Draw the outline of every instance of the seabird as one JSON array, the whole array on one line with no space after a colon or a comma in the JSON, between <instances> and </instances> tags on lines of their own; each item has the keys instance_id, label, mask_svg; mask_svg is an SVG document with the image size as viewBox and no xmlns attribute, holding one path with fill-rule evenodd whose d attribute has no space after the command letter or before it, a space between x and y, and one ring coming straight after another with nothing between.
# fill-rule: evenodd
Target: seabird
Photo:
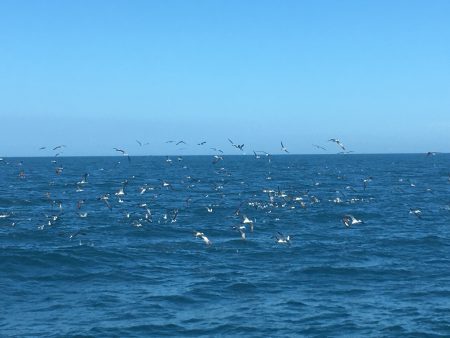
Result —
<instances>
[{"instance_id":1,"label":"seabird","mask_svg":"<svg viewBox=\"0 0 450 338\"><path fill-rule=\"evenodd\" d=\"M246 235L245 231L246 229L245 225L239 225L237 226L233 226L233 229L237 230L240 234L242 239L245 240L246 240Z\"/></svg>"},{"instance_id":2,"label":"seabird","mask_svg":"<svg viewBox=\"0 0 450 338\"><path fill-rule=\"evenodd\" d=\"M232 140L228 138L229 141L232 145L234 147L242 151L243 151L244 144L238 145L240 144L235 144Z\"/></svg>"},{"instance_id":3,"label":"seabird","mask_svg":"<svg viewBox=\"0 0 450 338\"><path fill-rule=\"evenodd\" d=\"M362 178L364 189L365 190L366 190L367 184L372 181L373 178L371 176L363 179Z\"/></svg>"},{"instance_id":4,"label":"seabird","mask_svg":"<svg viewBox=\"0 0 450 338\"><path fill-rule=\"evenodd\" d=\"M139 144L139 146L143 147L141 146L149 145L149 142L146 142L144 143L138 140L135 141Z\"/></svg>"},{"instance_id":5,"label":"seabird","mask_svg":"<svg viewBox=\"0 0 450 338\"><path fill-rule=\"evenodd\" d=\"M342 142L338 139L332 138L327 141L333 142L335 143L345 151L346 151L346 149Z\"/></svg>"},{"instance_id":6,"label":"seabird","mask_svg":"<svg viewBox=\"0 0 450 338\"><path fill-rule=\"evenodd\" d=\"M250 228L250 231L253 232L254 226L254 222L251 220L245 215L243 215L243 218L242 223L245 224L249 224Z\"/></svg>"},{"instance_id":7,"label":"seabird","mask_svg":"<svg viewBox=\"0 0 450 338\"><path fill-rule=\"evenodd\" d=\"M194 235L196 238L200 238L206 243L204 244L210 245L213 243L205 236L203 232L194 231Z\"/></svg>"},{"instance_id":8,"label":"seabird","mask_svg":"<svg viewBox=\"0 0 450 338\"><path fill-rule=\"evenodd\" d=\"M74 233L70 235L69 239L73 239L75 237L79 235L86 235L85 231L84 233L83 230L79 230Z\"/></svg>"},{"instance_id":9,"label":"seabird","mask_svg":"<svg viewBox=\"0 0 450 338\"><path fill-rule=\"evenodd\" d=\"M285 146L284 147L282 140L281 143L281 151L283 151L287 153L289 153L289 152Z\"/></svg>"},{"instance_id":10,"label":"seabird","mask_svg":"<svg viewBox=\"0 0 450 338\"><path fill-rule=\"evenodd\" d=\"M122 149L116 148L114 147L113 149L117 152L123 153L122 154L123 156L127 156L129 162L131 161L130 157L126 151Z\"/></svg>"},{"instance_id":11,"label":"seabird","mask_svg":"<svg viewBox=\"0 0 450 338\"><path fill-rule=\"evenodd\" d=\"M175 223L177 219L178 213L179 212L178 209L174 209L173 211L173 215L171 221L171 223Z\"/></svg>"},{"instance_id":12,"label":"seabird","mask_svg":"<svg viewBox=\"0 0 450 338\"><path fill-rule=\"evenodd\" d=\"M293 236L287 235L289 236L284 236L281 232L277 232L277 235L274 236L275 240L276 238L276 243L282 244L286 244L290 245L291 244L291 240Z\"/></svg>"},{"instance_id":13,"label":"seabird","mask_svg":"<svg viewBox=\"0 0 450 338\"><path fill-rule=\"evenodd\" d=\"M327 149L319 145L314 144L312 145L318 149L321 149L325 151L327 150Z\"/></svg>"},{"instance_id":14,"label":"seabird","mask_svg":"<svg viewBox=\"0 0 450 338\"><path fill-rule=\"evenodd\" d=\"M417 209L410 208L409 214L412 214L416 216L417 218L422 219L422 215L421 217L422 212L421 210L417 208Z\"/></svg>"},{"instance_id":15,"label":"seabird","mask_svg":"<svg viewBox=\"0 0 450 338\"><path fill-rule=\"evenodd\" d=\"M90 175L87 173L85 173L82 177L81 181L77 182L77 184L82 185L88 183L87 178Z\"/></svg>"},{"instance_id":16,"label":"seabird","mask_svg":"<svg viewBox=\"0 0 450 338\"><path fill-rule=\"evenodd\" d=\"M355 216L348 214L350 215L344 215L342 219L342 222L346 225L344 226L349 227L351 225L365 223L361 220L359 220L354 217Z\"/></svg>"},{"instance_id":17,"label":"seabird","mask_svg":"<svg viewBox=\"0 0 450 338\"><path fill-rule=\"evenodd\" d=\"M97 199L103 201L107 207L111 210L112 210L112 207L109 202L109 194L105 194L100 197Z\"/></svg>"},{"instance_id":18,"label":"seabird","mask_svg":"<svg viewBox=\"0 0 450 338\"><path fill-rule=\"evenodd\" d=\"M214 159L212 163L215 164L224 159L223 158L223 157L218 155L214 155L213 157Z\"/></svg>"}]
</instances>

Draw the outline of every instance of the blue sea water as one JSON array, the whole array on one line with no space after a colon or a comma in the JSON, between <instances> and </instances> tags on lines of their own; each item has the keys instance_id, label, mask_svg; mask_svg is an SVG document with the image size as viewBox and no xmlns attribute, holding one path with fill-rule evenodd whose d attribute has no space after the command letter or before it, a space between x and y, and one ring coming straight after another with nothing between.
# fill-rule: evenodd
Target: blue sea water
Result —
<instances>
[{"instance_id":1,"label":"blue sea water","mask_svg":"<svg viewBox=\"0 0 450 338\"><path fill-rule=\"evenodd\" d=\"M214 165L211 156L172 157L170 162L161 157L103 157L55 158L13 158L0 160L0 337L88 337L211 336L288 337L296 336L341 337L357 336L394 337L450 336L450 156L446 154L431 156L412 155L371 155L277 156L257 158L249 156L226 156ZM234 227L242 224L243 215L254 221L254 232L247 223L245 241ZM365 222L346 227L341 220L348 213ZM289 244L275 242L277 232L293 237ZM201 231L210 239L211 245L194 236L194 231ZM109 194L110 209L100 197ZM86 184L79 183L85 173L89 173ZM123 185L125 196L115 195ZM410 213L410 209L421 209L421 214Z\"/></svg>"}]
</instances>

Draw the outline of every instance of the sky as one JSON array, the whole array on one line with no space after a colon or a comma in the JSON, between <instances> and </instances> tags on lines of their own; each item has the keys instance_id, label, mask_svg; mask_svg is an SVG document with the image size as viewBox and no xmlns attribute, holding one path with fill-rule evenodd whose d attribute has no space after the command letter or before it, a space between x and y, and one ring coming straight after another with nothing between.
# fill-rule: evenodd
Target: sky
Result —
<instances>
[{"instance_id":1,"label":"sky","mask_svg":"<svg viewBox=\"0 0 450 338\"><path fill-rule=\"evenodd\" d=\"M51 156L53 147L64 143L64 155L115 155L114 147L124 148L131 155L210 154L210 147L218 147L230 154L241 153L226 140L245 145L246 154L258 150L281 153L280 140L293 153L335 153L339 149L327 139L338 138L354 153L450 152L450 1L364 1L299 1L230 0L186 1L165 0L157 1L44 1L0 0L0 156ZM188 144L176 146L166 140L183 140ZM312 144L324 146L327 152L314 148ZM150 144L141 147L135 140Z\"/></svg>"}]
</instances>

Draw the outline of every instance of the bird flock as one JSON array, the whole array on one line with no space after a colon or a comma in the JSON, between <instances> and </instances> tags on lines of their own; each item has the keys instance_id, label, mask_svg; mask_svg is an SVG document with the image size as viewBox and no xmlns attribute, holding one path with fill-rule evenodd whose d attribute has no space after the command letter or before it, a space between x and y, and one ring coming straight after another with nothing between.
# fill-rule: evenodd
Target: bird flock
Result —
<instances>
[{"instance_id":1,"label":"bird flock","mask_svg":"<svg viewBox=\"0 0 450 338\"><path fill-rule=\"evenodd\" d=\"M167 172L176 164L187 173L176 182L162 178L155 178L150 182L139 182L135 176L125 177L116 187L114 191L105 191L95 196L84 194L85 190L89 191L92 175L88 172L80 173L79 179L64 184L64 195L84 196L83 198L67 199L54 198L52 188L55 184L56 179L64 175L65 169L61 162L52 158L51 163L54 167L54 176L43 193L45 203L48 207L43 214L25 220L29 222L36 222L36 228L43 231L57 227L61 220L69 216L66 205L70 203L74 204L75 213L69 215L89 220L91 213L100 208L102 213L109 212L119 215L125 223L137 228L153 224L173 224L178 222L181 215L189 215L188 210L194 206L203 211L199 214L207 223L208 215L216 212L221 206L220 202L227 197L226 186L232 174L225 164L226 160L221 149L214 147L210 148L216 152L211 162L216 179L208 179L209 191L202 188L202 179L197 178L194 173L189 172L189 166L184 163L184 158L178 155L175 161L167 155L162 164ZM312 182L311 187L302 191L287 191L278 184L276 188L265 188L260 196L256 194L251 197L241 198L244 192L252 188L245 182L241 182L244 191L235 193L239 200L234 210L224 217L232 223L229 230L236 233L236 237L243 241L249 240L249 234L259 231L256 215L260 212L270 214L276 210L306 209L323 201L313 193L313 188L321 183ZM0 207L0 224L14 227L24 221L14 209L5 209ZM183 196L183 204L174 208L156 211L160 200L170 194L174 196ZM255 160L264 161L268 169L265 179L272 182L271 154L261 150L252 150ZM213 245L214 239L207 233L208 229L205 225L204 229L192 228L193 239L201 241L208 247ZM24 181L30 179L23 162L13 163L0 157L0 166L18 166L17 180ZM286 234L277 230L270 238L277 244L290 246L294 238L293 234ZM350 214L343 214L340 220L346 229L366 222ZM370 175L362 178L359 187L347 185L344 189L353 192L367 190L374 178ZM87 227L81 227L65 235L70 240L82 236L86 236L89 232ZM338 138L330 138L329 142L336 144L342 154L351 153ZM126 157L129 164L133 161L128 152L122 148L114 147L113 151L122 157ZM423 218L421 209L410 207L409 214L419 219ZM66 147L64 144L49 148L55 152L54 157L60 156ZM346 195L342 192L330 201L335 204L344 203ZM228 139L232 147L243 153L245 147L244 143L236 143ZM185 140L170 140L165 142L177 145L186 145ZM289 154L288 148L280 140L280 149L282 153ZM150 143L136 140L140 148ZM435 156L437 152L427 152L426 157ZM323 146L312 144L315 148L326 150ZM207 141L195 143L199 146L205 146ZM40 151L48 148L40 146ZM358 199L350 199L351 204ZM117 166L124 164L118 161ZM106 169L100 168L100 172Z\"/></svg>"}]
</instances>

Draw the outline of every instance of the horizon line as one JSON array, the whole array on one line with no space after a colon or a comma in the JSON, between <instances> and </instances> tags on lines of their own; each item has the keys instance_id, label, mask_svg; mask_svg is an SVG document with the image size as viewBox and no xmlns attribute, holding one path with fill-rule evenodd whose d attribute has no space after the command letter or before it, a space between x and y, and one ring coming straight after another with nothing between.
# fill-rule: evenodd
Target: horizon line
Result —
<instances>
[{"instance_id":1,"label":"horizon line","mask_svg":"<svg viewBox=\"0 0 450 338\"><path fill-rule=\"evenodd\" d=\"M278 153L270 154L266 155L264 154L258 155L262 158L270 156L330 156L341 155L339 156L348 155L422 155L427 156L427 152L404 152L398 153L394 152L390 153L386 152L387 153L289 153L291 154ZM15 155L11 156L0 156L0 159L13 158L63 158L86 157L112 157L122 158L128 156L118 155L62 155L57 157L53 156L29 155L25 155L19 156ZM219 154L181 154L159 155L152 154L144 155L127 155L130 157L161 157L176 156L180 157L209 156L216 156L214 155L223 156L248 156L255 157L255 154ZM446 155L450 154L450 152L435 152L435 155Z\"/></svg>"}]
</instances>

